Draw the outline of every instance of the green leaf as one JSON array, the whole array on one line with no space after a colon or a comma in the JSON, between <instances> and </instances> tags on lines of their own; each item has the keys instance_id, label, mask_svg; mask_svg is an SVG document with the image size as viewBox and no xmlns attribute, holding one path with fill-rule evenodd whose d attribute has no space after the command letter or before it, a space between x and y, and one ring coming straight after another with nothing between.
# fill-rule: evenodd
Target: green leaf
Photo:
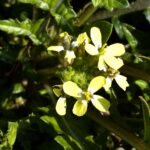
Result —
<instances>
[{"instance_id":1,"label":"green leaf","mask_svg":"<svg viewBox=\"0 0 150 150\"><path fill-rule=\"evenodd\" d=\"M144 14L149 23L150 23L150 7L148 8L144 11Z\"/></svg>"},{"instance_id":2,"label":"green leaf","mask_svg":"<svg viewBox=\"0 0 150 150\"><path fill-rule=\"evenodd\" d=\"M124 34L121 22L120 21L118 18L118 17L115 16L112 18L112 22L114 26L114 28L120 39L121 37L121 40L124 36Z\"/></svg>"},{"instance_id":3,"label":"green leaf","mask_svg":"<svg viewBox=\"0 0 150 150\"><path fill-rule=\"evenodd\" d=\"M49 10L49 6L47 2L45 2L42 0L16 0L19 2L29 4L35 5L35 6L44 10Z\"/></svg>"},{"instance_id":4,"label":"green leaf","mask_svg":"<svg viewBox=\"0 0 150 150\"><path fill-rule=\"evenodd\" d=\"M76 15L76 14L72 8L68 0L48 0L50 1L44 0L45 1L41 0L18 0L18 2L29 4L35 5L36 7L46 11L50 11L51 13L55 18L58 23L60 23L65 24L67 20L69 20L75 17Z\"/></svg>"},{"instance_id":5,"label":"green leaf","mask_svg":"<svg viewBox=\"0 0 150 150\"><path fill-rule=\"evenodd\" d=\"M95 8L96 7L103 7L111 11L115 8L125 8L129 7L129 5L128 0L92 0L92 2Z\"/></svg>"},{"instance_id":6,"label":"green leaf","mask_svg":"<svg viewBox=\"0 0 150 150\"><path fill-rule=\"evenodd\" d=\"M111 11L113 10L113 0L103 0L104 6L105 8Z\"/></svg>"},{"instance_id":7,"label":"green leaf","mask_svg":"<svg viewBox=\"0 0 150 150\"><path fill-rule=\"evenodd\" d=\"M46 115L39 118L41 119L41 120L48 124L53 126L54 130L58 133L62 133L63 132L60 127L57 121L54 117L51 117Z\"/></svg>"},{"instance_id":8,"label":"green leaf","mask_svg":"<svg viewBox=\"0 0 150 150\"><path fill-rule=\"evenodd\" d=\"M31 28L32 33L36 34L38 31L40 27L44 21L44 18L40 18L42 19L36 20L36 22L32 23Z\"/></svg>"},{"instance_id":9,"label":"green leaf","mask_svg":"<svg viewBox=\"0 0 150 150\"><path fill-rule=\"evenodd\" d=\"M103 2L102 1L104 0L92 0L92 2L94 6L94 7L98 7L102 6Z\"/></svg>"},{"instance_id":10,"label":"green leaf","mask_svg":"<svg viewBox=\"0 0 150 150\"><path fill-rule=\"evenodd\" d=\"M124 34L128 42L132 48L133 50L137 47L138 43L137 39L136 39L132 33L133 30L136 30L134 28L125 24L123 24L123 28Z\"/></svg>"},{"instance_id":11,"label":"green leaf","mask_svg":"<svg viewBox=\"0 0 150 150\"><path fill-rule=\"evenodd\" d=\"M32 23L28 20L22 21L24 22L20 22L17 20L10 19L8 20L0 20L0 30L1 30L9 34L12 34L17 36L19 35L28 36L33 42L33 43L38 45L39 43L40 45L40 41L39 41L34 33L33 34L31 30L32 26Z\"/></svg>"},{"instance_id":12,"label":"green leaf","mask_svg":"<svg viewBox=\"0 0 150 150\"><path fill-rule=\"evenodd\" d=\"M143 80L137 80L136 79L135 84L141 88L143 90L149 89L149 86L147 82Z\"/></svg>"},{"instance_id":13,"label":"green leaf","mask_svg":"<svg viewBox=\"0 0 150 150\"><path fill-rule=\"evenodd\" d=\"M129 7L129 3L128 0L113 0L113 8L125 8Z\"/></svg>"},{"instance_id":14,"label":"green leaf","mask_svg":"<svg viewBox=\"0 0 150 150\"><path fill-rule=\"evenodd\" d=\"M64 149L65 150L74 150L70 144L68 142L63 136L56 136L55 139L55 141L61 145Z\"/></svg>"},{"instance_id":15,"label":"green leaf","mask_svg":"<svg viewBox=\"0 0 150 150\"><path fill-rule=\"evenodd\" d=\"M16 122L10 122L8 123L8 127L7 136L8 142L11 148L12 148L15 142L17 135L18 123Z\"/></svg>"},{"instance_id":16,"label":"green leaf","mask_svg":"<svg viewBox=\"0 0 150 150\"><path fill-rule=\"evenodd\" d=\"M24 89L21 83L18 83L14 84L14 87L12 92L13 94L17 94L23 92L24 90Z\"/></svg>"},{"instance_id":17,"label":"green leaf","mask_svg":"<svg viewBox=\"0 0 150 150\"><path fill-rule=\"evenodd\" d=\"M148 104L145 99L141 96L139 97L142 103L143 114L144 124L144 138L145 142L147 142L150 146L150 108Z\"/></svg>"}]
</instances>

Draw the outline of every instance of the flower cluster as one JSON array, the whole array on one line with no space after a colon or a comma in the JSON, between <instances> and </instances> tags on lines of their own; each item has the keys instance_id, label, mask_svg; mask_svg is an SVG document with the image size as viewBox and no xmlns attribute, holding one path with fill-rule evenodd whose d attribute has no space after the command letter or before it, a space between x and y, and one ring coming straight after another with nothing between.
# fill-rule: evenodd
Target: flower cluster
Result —
<instances>
[{"instance_id":1,"label":"flower cluster","mask_svg":"<svg viewBox=\"0 0 150 150\"><path fill-rule=\"evenodd\" d=\"M54 91L55 95L59 97L59 98L56 104L56 110L59 115L65 115L67 106L66 99L67 96L73 97L76 101L74 105L72 110L74 115L83 116L87 112L88 104L90 101L94 107L101 112L109 112L110 102L102 96L94 94L102 88L104 88L106 92L109 90L112 84L113 80L115 80L119 87L125 91L129 85L126 77L120 74L119 69L124 65L123 60L119 57L125 53L124 45L120 43L116 43L111 45L107 45L106 43L102 44L102 37L100 29L97 27L92 27L90 31L90 36L89 38L86 32L79 34L76 40L66 32L60 33L60 38L64 40L62 42L60 45L48 47L48 51L55 51L59 53L65 51L64 60L68 62L68 66L74 67L74 63L78 56L82 57L82 56L86 57L90 57L94 59L94 61L96 57L97 68L99 73L95 77L95 74L90 76L91 78L85 89L81 83L80 87L78 82L72 78L66 81L66 78L62 78L63 84L59 86L59 88L54 87ZM89 64L82 64L86 62L82 60L81 66L87 65ZM82 66L80 70L82 73ZM81 53L82 55L78 54ZM83 80L85 79L80 79Z\"/></svg>"}]
</instances>

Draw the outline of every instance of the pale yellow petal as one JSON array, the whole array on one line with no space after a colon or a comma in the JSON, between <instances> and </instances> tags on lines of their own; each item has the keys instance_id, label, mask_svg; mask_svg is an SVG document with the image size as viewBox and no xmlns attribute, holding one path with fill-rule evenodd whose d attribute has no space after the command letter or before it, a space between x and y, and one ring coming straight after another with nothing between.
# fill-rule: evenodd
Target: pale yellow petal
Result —
<instances>
[{"instance_id":1,"label":"pale yellow petal","mask_svg":"<svg viewBox=\"0 0 150 150\"><path fill-rule=\"evenodd\" d=\"M108 91L110 88L112 84L112 79L109 77L107 77L106 80L106 82L104 86L103 86L106 91Z\"/></svg>"},{"instance_id":2,"label":"pale yellow petal","mask_svg":"<svg viewBox=\"0 0 150 150\"><path fill-rule=\"evenodd\" d=\"M125 92L126 89L129 85L127 81L127 77L126 77L122 75L119 75L119 74L115 76L115 80L120 88L122 88Z\"/></svg>"},{"instance_id":3,"label":"pale yellow petal","mask_svg":"<svg viewBox=\"0 0 150 150\"><path fill-rule=\"evenodd\" d=\"M98 55L99 53L97 48L91 44L86 44L85 47L86 52L91 55Z\"/></svg>"},{"instance_id":4,"label":"pale yellow petal","mask_svg":"<svg viewBox=\"0 0 150 150\"><path fill-rule=\"evenodd\" d=\"M104 59L107 65L112 68L116 70L117 70L123 66L123 64L124 64L122 59L111 56L105 56Z\"/></svg>"},{"instance_id":5,"label":"pale yellow petal","mask_svg":"<svg viewBox=\"0 0 150 150\"><path fill-rule=\"evenodd\" d=\"M66 61L67 60L70 65L76 57L74 51L71 51L67 50L65 56Z\"/></svg>"},{"instance_id":6,"label":"pale yellow petal","mask_svg":"<svg viewBox=\"0 0 150 150\"><path fill-rule=\"evenodd\" d=\"M106 64L105 64L103 56L100 56L99 58L98 65L98 69L101 70L106 71L107 69Z\"/></svg>"},{"instance_id":7,"label":"pale yellow petal","mask_svg":"<svg viewBox=\"0 0 150 150\"><path fill-rule=\"evenodd\" d=\"M108 111L110 107L110 102L106 99L103 97L98 95L94 95L93 99L91 101L95 108L101 112L108 112Z\"/></svg>"},{"instance_id":8,"label":"pale yellow petal","mask_svg":"<svg viewBox=\"0 0 150 150\"><path fill-rule=\"evenodd\" d=\"M102 37L100 29L96 27L92 27L90 31L90 33L91 39L94 44L97 48L101 48L102 46Z\"/></svg>"},{"instance_id":9,"label":"pale yellow petal","mask_svg":"<svg viewBox=\"0 0 150 150\"><path fill-rule=\"evenodd\" d=\"M77 41L78 45L84 44L82 43L88 44L90 40L86 32L79 34L78 38L77 36Z\"/></svg>"},{"instance_id":10,"label":"pale yellow petal","mask_svg":"<svg viewBox=\"0 0 150 150\"><path fill-rule=\"evenodd\" d=\"M67 33L68 32L64 32L59 35L59 36L65 40L65 42L70 43L72 39L72 36Z\"/></svg>"},{"instance_id":11,"label":"pale yellow petal","mask_svg":"<svg viewBox=\"0 0 150 150\"><path fill-rule=\"evenodd\" d=\"M54 51L59 52L64 50L64 47L62 46L51 46L46 49L49 51Z\"/></svg>"},{"instance_id":12,"label":"pale yellow petal","mask_svg":"<svg viewBox=\"0 0 150 150\"><path fill-rule=\"evenodd\" d=\"M55 110L56 108L56 112L60 115L62 115L62 116L66 114L66 98L62 97L60 97L57 102L56 105Z\"/></svg>"},{"instance_id":13,"label":"pale yellow petal","mask_svg":"<svg viewBox=\"0 0 150 150\"><path fill-rule=\"evenodd\" d=\"M73 114L78 115L76 116L81 116L85 115L85 114L87 111L88 104L86 100L77 100L73 107Z\"/></svg>"},{"instance_id":14,"label":"pale yellow petal","mask_svg":"<svg viewBox=\"0 0 150 150\"><path fill-rule=\"evenodd\" d=\"M98 77L93 78L89 84L88 89L89 92L94 93L100 89L101 88L102 88L106 81L105 77L101 76L96 76Z\"/></svg>"},{"instance_id":15,"label":"pale yellow petal","mask_svg":"<svg viewBox=\"0 0 150 150\"><path fill-rule=\"evenodd\" d=\"M81 95L82 90L79 88L77 84L71 81L68 81L63 84L63 88L64 92L68 95L77 98L75 97L80 97Z\"/></svg>"},{"instance_id":16,"label":"pale yellow petal","mask_svg":"<svg viewBox=\"0 0 150 150\"><path fill-rule=\"evenodd\" d=\"M105 48L107 54L113 56L120 56L124 54L125 53L125 49L124 45L119 43L114 43L116 44L113 44Z\"/></svg>"}]
</instances>

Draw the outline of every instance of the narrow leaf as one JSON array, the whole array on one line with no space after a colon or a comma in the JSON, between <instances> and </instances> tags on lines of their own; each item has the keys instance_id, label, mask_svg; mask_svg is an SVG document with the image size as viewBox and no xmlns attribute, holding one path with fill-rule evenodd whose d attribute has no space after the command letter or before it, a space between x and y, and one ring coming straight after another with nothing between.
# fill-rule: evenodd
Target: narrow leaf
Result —
<instances>
[{"instance_id":1,"label":"narrow leaf","mask_svg":"<svg viewBox=\"0 0 150 150\"><path fill-rule=\"evenodd\" d=\"M8 125L8 129L7 136L8 142L11 148L12 148L13 144L14 145L16 138L17 134L18 124L17 122L9 122Z\"/></svg>"},{"instance_id":2,"label":"narrow leaf","mask_svg":"<svg viewBox=\"0 0 150 150\"><path fill-rule=\"evenodd\" d=\"M150 108L148 104L145 99L141 96L139 97L142 103L143 114L144 124L144 139L149 145L150 143Z\"/></svg>"},{"instance_id":3,"label":"narrow leaf","mask_svg":"<svg viewBox=\"0 0 150 150\"><path fill-rule=\"evenodd\" d=\"M102 0L92 0L92 2L95 8L96 7L101 7L103 4Z\"/></svg>"},{"instance_id":4,"label":"narrow leaf","mask_svg":"<svg viewBox=\"0 0 150 150\"><path fill-rule=\"evenodd\" d=\"M62 133L63 132L60 127L57 121L54 117L52 117L45 115L46 116L42 116L40 119L46 123L52 126L53 126L54 130L58 133Z\"/></svg>"},{"instance_id":5,"label":"narrow leaf","mask_svg":"<svg viewBox=\"0 0 150 150\"><path fill-rule=\"evenodd\" d=\"M116 8L125 8L129 7L129 3L128 0L113 0L113 7Z\"/></svg>"},{"instance_id":6,"label":"narrow leaf","mask_svg":"<svg viewBox=\"0 0 150 150\"><path fill-rule=\"evenodd\" d=\"M123 28L124 34L128 42L132 48L133 49L135 49L137 47L138 43L137 39L135 38L131 31L131 30L135 30L133 29L128 29L130 28L125 25L123 25Z\"/></svg>"},{"instance_id":7,"label":"narrow leaf","mask_svg":"<svg viewBox=\"0 0 150 150\"><path fill-rule=\"evenodd\" d=\"M49 10L49 6L48 3L47 3L42 0L18 0L18 2L29 4L32 4L39 8L40 8L44 10Z\"/></svg>"},{"instance_id":8,"label":"narrow leaf","mask_svg":"<svg viewBox=\"0 0 150 150\"><path fill-rule=\"evenodd\" d=\"M73 150L72 146L70 145L66 139L62 136L56 136L55 139L55 141L61 145L64 149L65 150Z\"/></svg>"},{"instance_id":9,"label":"narrow leaf","mask_svg":"<svg viewBox=\"0 0 150 150\"><path fill-rule=\"evenodd\" d=\"M36 7L46 11L50 11L51 13L55 18L58 23L66 23L66 20L69 20L75 17L76 15L76 14L72 8L68 0L65 0L65 3L64 0L51 0L47 1L39 0L19 0L17 1L22 3L35 5Z\"/></svg>"}]
</instances>

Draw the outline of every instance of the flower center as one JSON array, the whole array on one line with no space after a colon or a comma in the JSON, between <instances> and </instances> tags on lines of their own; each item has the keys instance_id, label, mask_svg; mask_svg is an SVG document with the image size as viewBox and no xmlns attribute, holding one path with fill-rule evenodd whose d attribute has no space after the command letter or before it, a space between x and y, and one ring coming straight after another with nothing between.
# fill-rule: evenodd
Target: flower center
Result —
<instances>
[{"instance_id":1,"label":"flower center","mask_svg":"<svg viewBox=\"0 0 150 150\"><path fill-rule=\"evenodd\" d=\"M87 91L82 93L82 98L86 100L88 103L92 98L93 96L94 95Z\"/></svg>"}]
</instances>

